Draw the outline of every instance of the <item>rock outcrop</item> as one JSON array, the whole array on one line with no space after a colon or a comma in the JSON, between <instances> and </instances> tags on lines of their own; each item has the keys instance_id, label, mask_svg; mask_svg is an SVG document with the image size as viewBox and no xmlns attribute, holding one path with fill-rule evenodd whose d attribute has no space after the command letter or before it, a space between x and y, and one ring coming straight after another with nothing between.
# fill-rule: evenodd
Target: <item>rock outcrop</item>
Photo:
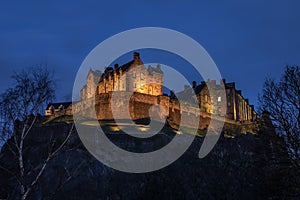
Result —
<instances>
[{"instance_id":1,"label":"rock outcrop","mask_svg":"<svg viewBox=\"0 0 300 200\"><path fill-rule=\"evenodd\" d=\"M217 144L209 155L202 159L198 159L198 153L203 137L196 137L193 143L183 156L169 166L155 172L140 174L131 174L117 171L104 165L93 157L82 144L75 130L73 131L72 136L60 154L51 160L42 176L30 194L28 199L282 199L297 198L297 185L299 185L299 171L292 168L281 139L275 135L274 129L267 126L262 125L258 134L235 134L235 138L229 138L222 135ZM65 137L71 126L70 124L53 122L43 126L34 127L26 141L26 148L24 152L26 161L25 165L27 181L30 182L36 174L47 154L50 137L55 138L58 143ZM12 174L17 174L18 170L17 161L5 144L0 155L0 165L8 171L0 169L0 199L17 199L19 192L18 182ZM130 139L128 135L122 134L110 134L110 139L117 145L137 152L150 151L155 147L169 142L172 133L164 133L143 141L139 139Z\"/></svg>"}]
</instances>

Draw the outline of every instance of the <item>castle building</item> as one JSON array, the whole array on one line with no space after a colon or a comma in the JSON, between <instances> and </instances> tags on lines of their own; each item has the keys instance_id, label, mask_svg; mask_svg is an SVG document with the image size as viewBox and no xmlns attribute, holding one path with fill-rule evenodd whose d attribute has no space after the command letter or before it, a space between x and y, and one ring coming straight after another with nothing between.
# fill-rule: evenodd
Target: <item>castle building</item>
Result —
<instances>
[{"instance_id":1,"label":"castle building","mask_svg":"<svg viewBox=\"0 0 300 200\"><path fill-rule=\"evenodd\" d=\"M209 80L206 82L202 81L198 86L194 80L193 84L193 88L200 104L200 110L207 113L214 114L225 115L227 119L231 119L231 120L244 122L245 121L254 121L258 116L255 110L254 111L254 106L249 104L249 100L244 98L242 94L241 90L237 90L234 82L228 83L227 84L225 79L219 81L224 84L226 93L226 100L227 104L226 106L226 110L222 110L222 108L220 105L223 100L221 94L221 88L219 84L216 84L216 80ZM215 90L216 96L209 95L209 91L207 85L209 84Z\"/></svg>"},{"instance_id":2,"label":"castle building","mask_svg":"<svg viewBox=\"0 0 300 200\"><path fill-rule=\"evenodd\" d=\"M110 67L106 67L104 72L101 77L97 86L97 94L106 93L113 91L117 91L136 92L144 94L153 95L155 96L162 95L162 89L164 75L159 64L155 67L149 66L147 69L144 65L140 57L139 53L135 52L133 60L119 67L118 64L115 64L114 68Z\"/></svg>"},{"instance_id":3,"label":"castle building","mask_svg":"<svg viewBox=\"0 0 300 200\"><path fill-rule=\"evenodd\" d=\"M178 118L174 111L179 108L178 96L181 101L188 103L193 103L187 105L197 105L198 101L200 105L190 109L197 109L193 112L208 116L214 115L221 116L225 116L227 120L232 120L238 122L251 122L258 118L258 116L254 109L254 106L249 104L249 100L244 98L241 91L236 89L234 82L226 83L225 79L221 80L219 85L215 80L202 81L198 86L195 80L191 86L185 86L183 91L177 93L171 92L170 96L163 95L162 89L164 78L164 74L160 66L153 67L151 66L145 67L138 52L133 53L133 60L121 66L115 63L114 68L107 66L102 74L99 70L93 71L91 68L88 73L86 83L81 90L81 101L76 104L76 110L80 110L84 111L91 108L95 109L95 105L97 105L99 120L102 119L112 118L109 100L111 97L112 92L124 92L128 95L132 95L136 97L135 107L131 114L138 117L147 117L148 113L147 108L154 104L160 104L165 108L167 116L172 114L173 118ZM70 107L65 104L58 103L47 106L46 115L52 115L54 111L63 110ZM214 94L209 94L208 86L214 90ZM225 104L224 100L226 100L226 106L220 106ZM139 106L146 104L143 108ZM225 87L225 97L224 94L224 85ZM190 110L185 111L190 113Z\"/></svg>"},{"instance_id":4,"label":"castle building","mask_svg":"<svg viewBox=\"0 0 300 200\"><path fill-rule=\"evenodd\" d=\"M207 80L206 82L202 81L198 86L196 82L197 81L193 81L192 87L185 85L184 90L175 94L181 100L194 104L199 102L199 108L201 112L210 114L215 115L219 115L224 116L228 119L241 122L250 121L254 121L258 116L254 109L254 106L249 104L249 100L244 98L242 94L241 90L237 90L234 82L226 83L226 79L222 79L218 85L215 80ZM223 87L219 84L224 84L225 88L226 97L222 96L223 92ZM214 94L210 94L208 87L208 85L214 90ZM225 97L227 103L225 107L221 105Z\"/></svg>"},{"instance_id":5,"label":"castle building","mask_svg":"<svg viewBox=\"0 0 300 200\"><path fill-rule=\"evenodd\" d=\"M227 101L227 117L234 120L239 121L252 121L256 119L258 117L256 111L254 110L254 106L249 104L249 100L244 98L242 94L241 90L237 90L235 87L235 83L233 82L231 83L226 83L225 87L226 91Z\"/></svg>"}]
</instances>

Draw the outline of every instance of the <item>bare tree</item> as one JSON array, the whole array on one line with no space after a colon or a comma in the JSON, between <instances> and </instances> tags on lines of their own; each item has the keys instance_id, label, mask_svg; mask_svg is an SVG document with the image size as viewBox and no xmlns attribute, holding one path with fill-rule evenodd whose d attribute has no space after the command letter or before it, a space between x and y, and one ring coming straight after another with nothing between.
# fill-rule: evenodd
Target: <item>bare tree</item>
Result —
<instances>
[{"instance_id":1,"label":"bare tree","mask_svg":"<svg viewBox=\"0 0 300 200\"><path fill-rule=\"evenodd\" d=\"M29 194L37 183L44 171L49 161L60 152L70 137L74 124L71 129L63 141L60 145L54 145L56 142L50 142L49 151L47 156L43 163L37 168L37 172L31 180L31 182L25 181L26 174L27 170L25 169L24 150L26 146L25 140L37 120L38 113L42 112L45 107L47 102L53 100L55 92L55 84L51 73L43 66L39 66L34 68L30 68L14 74L13 79L15 82L13 87L6 90L1 96L1 100L0 104L1 108L1 136L4 140L10 137L13 139L6 143L12 153L18 159L18 173L12 173L18 182L20 187L20 195L21 199L27 199ZM14 125L16 121L20 121L20 127L16 128Z\"/></svg>"},{"instance_id":2,"label":"bare tree","mask_svg":"<svg viewBox=\"0 0 300 200\"><path fill-rule=\"evenodd\" d=\"M276 129L278 135L284 138L290 157L294 165L300 166L300 66L287 66L284 73L279 81L272 79L267 79L264 83L262 94L259 97L259 103L260 111L266 110L270 113L270 117Z\"/></svg>"}]
</instances>

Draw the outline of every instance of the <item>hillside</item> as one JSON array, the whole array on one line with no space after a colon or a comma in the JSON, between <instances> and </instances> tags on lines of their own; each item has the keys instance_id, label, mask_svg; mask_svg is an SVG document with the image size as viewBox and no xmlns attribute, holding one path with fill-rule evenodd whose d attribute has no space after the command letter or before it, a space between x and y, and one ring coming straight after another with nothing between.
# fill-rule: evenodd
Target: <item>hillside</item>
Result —
<instances>
[{"instance_id":1,"label":"hillside","mask_svg":"<svg viewBox=\"0 0 300 200\"><path fill-rule=\"evenodd\" d=\"M236 133L234 139L222 136L210 154L203 159L198 159L198 152L204 137L196 137L193 143L183 156L169 166L155 172L140 174L131 174L117 171L106 166L95 159L83 146L75 129L69 141L61 153L50 162L37 185L29 195L29 199L293 199L297 199L299 180L299 170L295 170L289 162L286 152L282 147L282 141L275 134L270 124L264 123L257 134L242 134ZM65 137L71 125L60 120L56 120L34 127L26 142L25 157L27 161L25 167L30 170L26 171L29 182L41 165L47 154L50 136L58 141ZM109 138L117 145L138 152L147 152L158 146L168 143L173 133L167 132L153 137L144 141L130 138L124 134L111 134ZM0 199L17 199L19 190L16 179L8 171L0 170ZM6 144L3 148L0 155L0 165L8 169L13 173L17 173L17 163Z\"/></svg>"}]
</instances>

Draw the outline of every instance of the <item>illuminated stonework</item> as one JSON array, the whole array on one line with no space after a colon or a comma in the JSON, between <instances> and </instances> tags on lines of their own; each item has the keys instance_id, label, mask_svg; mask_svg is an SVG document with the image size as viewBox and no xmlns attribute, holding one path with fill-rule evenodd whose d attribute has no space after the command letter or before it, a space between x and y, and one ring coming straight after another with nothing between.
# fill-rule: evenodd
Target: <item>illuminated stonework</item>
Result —
<instances>
[{"instance_id":1,"label":"illuminated stonework","mask_svg":"<svg viewBox=\"0 0 300 200\"><path fill-rule=\"evenodd\" d=\"M106 67L103 74L97 70L96 71L90 70L88 74L86 83L81 90L81 101L75 103L76 106L71 108L88 113L89 110L96 110L98 120L112 119L116 116L112 116L112 109L122 110L128 108L122 108L125 97L130 99L130 114L132 119L146 118L149 117L149 108L153 105L159 105L164 107L164 112L160 113L176 124L180 122L180 115L184 113L200 115L200 117L209 119L213 116L225 116L227 120L231 120L237 122L251 122L257 119L257 114L254 109L254 106L249 104L249 101L242 96L241 90L236 90L234 82L230 83L226 83L225 79L221 80L217 85L216 80L202 81L198 86L195 80L191 86L185 85L184 90L175 94L171 91L170 95L163 94L162 87L164 78L164 74L159 65L155 67L149 66L146 68L140 58L140 54L135 52L132 61L120 66L115 64L114 68L110 67ZM111 107L112 92L117 91L113 94L119 95L118 104ZM195 105L190 107L183 107L187 110L180 110L180 105L177 96L189 105ZM203 120L199 127L204 127L210 123ZM49 106L46 111L46 115L53 115ZM220 84L224 84L226 93L223 97L224 93ZM214 90L214 97L209 92L208 87ZM121 112L118 117L125 118ZM226 101L226 106L220 106ZM199 106L195 107L199 102Z\"/></svg>"},{"instance_id":2,"label":"illuminated stonework","mask_svg":"<svg viewBox=\"0 0 300 200\"><path fill-rule=\"evenodd\" d=\"M228 83L224 79L219 82L225 85L226 95L226 101L227 105L225 106L226 110L220 106L221 102L225 100L221 96L221 89L220 85L216 83L216 80L209 80L205 82L203 80L198 86L194 80L193 84L193 88L186 86L183 91L176 94L178 96L191 96L186 94L194 91L196 95L195 94L194 100L197 99L200 105L199 104L200 111L210 114L219 115L226 115L226 119L243 122L250 121L254 121L258 116L254 109L254 106L249 104L249 100L244 98L242 94L241 90L237 90L234 82ZM215 96L211 96L208 89L207 85L208 85L215 90Z\"/></svg>"},{"instance_id":3,"label":"illuminated stonework","mask_svg":"<svg viewBox=\"0 0 300 200\"><path fill-rule=\"evenodd\" d=\"M162 95L163 73L159 64L155 67L149 66L147 69L144 65L140 57L139 53L134 52L134 60L121 66L115 65L114 68L110 67L107 67L101 77L97 87L97 94L106 93L113 91L140 92L138 93L153 95L155 96Z\"/></svg>"}]
</instances>

